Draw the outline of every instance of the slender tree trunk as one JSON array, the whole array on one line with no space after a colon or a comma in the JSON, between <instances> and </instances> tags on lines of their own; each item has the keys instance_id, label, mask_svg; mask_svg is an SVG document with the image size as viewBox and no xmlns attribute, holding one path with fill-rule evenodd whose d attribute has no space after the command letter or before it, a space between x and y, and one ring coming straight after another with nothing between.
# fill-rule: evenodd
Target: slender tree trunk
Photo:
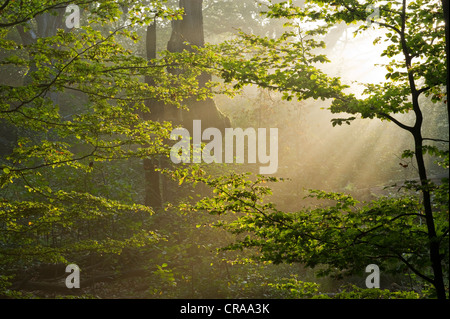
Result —
<instances>
[{"instance_id":1,"label":"slender tree trunk","mask_svg":"<svg viewBox=\"0 0 450 319\"><path fill-rule=\"evenodd\" d=\"M401 43L403 52L405 59L405 65L408 71L408 75L411 92L413 108L416 117L414 127L408 129L414 137L415 153L421 184L421 189L423 200L424 211L427 228L429 251L429 256L433 272L433 284L435 288L438 299L446 299L446 295L442 267L440 252L439 253L440 245L439 239L437 236L432 207L431 202L430 185L428 179L423 153L423 139L422 135L423 115L420 107L419 98L420 94L416 87L414 76L414 72L411 65L412 58L410 53L410 49L407 44L405 35L406 25L406 0L402 0L401 29Z\"/></svg>"},{"instance_id":2,"label":"slender tree trunk","mask_svg":"<svg viewBox=\"0 0 450 319\"><path fill-rule=\"evenodd\" d=\"M411 131L414 138L415 148L415 155L421 183L421 190L423 198L423 203L429 244L430 258L434 275L433 284L436 290L438 300L439 299L446 299L445 287L440 254L440 243L438 239L435 226L431 201L430 186L427 174L423 153L423 139L421 131L423 120L423 115L420 109L418 100L419 96L413 85L412 89L413 93L413 104L416 117L416 122L414 127Z\"/></svg>"},{"instance_id":3,"label":"slender tree trunk","mask_svg":"<svg viewBox=\"0 0 450 319\"><path fill-rule=\"evenodd\" d=\"M440 254L440 244L436 232L431 203L431 199L427 177L422 151L421 138L415 136L416 146L416 158L421 181L424 209L428 235L430 254L430 258L434 275L434 284L438 299L446 299L445 287Z\"/></svg>"},{"instance_id":4,"label":"slender tree trunk","mask_svg":"<svg viewBox=\"0 0 450 319\"><path fill-rule=\"evenodd\" d=\"M157 157L151 157L143 160L145 179L145 205L157 209L162 207L162 197L160 185L161 174L156 170L159 165L159 161ZM147 58L150 60L156 59L156 19L152 25L148 26L147 31L146 42ZM161 102L154 100L147 100L146 103L149 113L143 114L144 119L147 120L158 121L163 115L164 107ZM153 79L146 77L145 81L150 86L154 85Z\"/></svg>"},{"instance_id":5,"label":"slender tree trunk","mask_svg":"<svg viewBox=\"0 0 450 319\"><path fill-rule=\"evenodd\" d=\"M450 23L449 14L450 16L449 9L449 0L442 0L445 24L446 49L446 53L447 73L447 82L446 86L447 90L447 105L448 123L450 123L450 104L449 95L450 81L449 77L450 69L450 63L449 59L450 55Z\"/></svg>"}]
</instances>

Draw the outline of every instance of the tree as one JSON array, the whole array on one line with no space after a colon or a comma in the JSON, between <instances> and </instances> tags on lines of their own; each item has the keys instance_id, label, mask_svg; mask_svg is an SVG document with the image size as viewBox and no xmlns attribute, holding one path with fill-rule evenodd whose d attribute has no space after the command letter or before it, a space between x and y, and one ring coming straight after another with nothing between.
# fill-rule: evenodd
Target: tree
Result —
<instances>
[{"instance_id":1,"label":"tree","mask_svg":"<svg viewBox=\"0 0 450 319\"><path fill-rule=\"evenodd\" d=\"M46 264L74 262L94 267L96 258L119 255L130 249L150 249L161 237L151 227L152 209L133 198L126 189L132 176L121 176L114 181L114 169L135 174L129 166L133 161L169 153L168 139L172 126L169 122L152 121L141 115L150 111L143 101L153 99L169 105L181 106L183 100L194 97L201 99L210 96L210 90L197 86L197 78L204 71L191 68L189 72L180 73L169 72L166 67L186 69L195 58L191 54L163 55L161 59L150 61L133 53L128 47L139 40L135 30L152 22L155 17L181 18L179 11L163 8L163 1L138 2L132 1L72 1L71 4L79 6L82 13L80 28L67 29L61 21L68 1L4 1L1 6L0 33L0 46L2 51L1 72L13 73L14 83L2 82L0 89L0 120L18 132L7 141L12 146L6 148L0 160L0 256L0 270L2 285L5 278L23 286L35 275L23 277L23 269L41 269ZM143 82L144 77L152 78L152 86ZM103 187L94 181L99 178L104 179Z\"/></svg>"},{"instance_id":2,"label":"tree","mask_svg":"<svg viewBox=\"0 0 450 319\"><path fill-rule=\"evenodd\" d=\"M245 199L244 207L224 207L230 211L250 210L257 215L246 216L234 225L236 231L241 228L255 235L257 239L245 239L240 246L256 246L261 248L266 258L277 261L286 260L316 260L313 256L329 255L320 261L339 268L360 266L358 258L367 261L368 256L352 251L349 255L339 243L348 243L340 232L334 233L332 229L344 231L352 219L360 233L353 233L353 245L363 236L366 247L379 248L377 260L381 262L397 259L435 287L437 298L446 299L446 293L444 268L448 267L445 258L448 254L448 206L438 199L448 198L448 178L439 187L429 181L423 154L443 157L441 164L448 170L448 149L427 144L449 142L438 137L421 136L424 117L421 96L442 107L445 95L443 90L446 83L445 47L443 14L440 1L404 1L374 2L363 4L358 1L306 1L305 6L297 7L290 1L274 4L269 4L267 14L269 18L289 18L292 29L278 38L260 37L242 33L239 41L231 41L221 45L222 56L215 67L225 80L236 88L249 84L283 92L285 99L314 99L331 100L330 112L351 114L350 118L335 118L332 125L349 124L359 116L363 118L387 120L410 133L413 139L413 150L404 152L402 157L414 157L417 165L420 184L409 187L421 192L420 209L409 199L388 199L357 211L368 214L373 219L357 221L360 214L352 215L348 209L356 204L352 200L337 194L319 194L319 198L336 199L339 204L324 210L313 210L310 219L303 214L291 216L279 212L271 206L256 206L259 189L254 185L227 181L231 185L247 186L245 191L234 188L228 200L235 204ZM354 34L359 34L373 25L383 32L373 43L379 45L383 39L386 43L382 54L391 60L386 66L386 83L366 84L361 98L345 92L348 86L342 84L339 78L330 77L321 71L318 65L329 61L320 51L325 45L321 38L333 24L340 23L360 23ZM395 238L400 238L406 229L426 235L422 240L413 241L420 253L409 255L413 248L408 245L391 245ZM402 123L394 114L412 112L415 116L414 124L410 125ZM362 235L377 233L382 230L383 236L391 236L383 244ZM418 265L429 265L433 275L428 275L426 270L419 270ZM410 229L423 222L427 229ZM369 15L376 7L380 16ZM330 239L336 246L325 249ZM301 258L289 258L290 254L300 254ZM322 223L314 219L320 216L324 219ZM422 247L423 239L426 243L426 248Z\"/></svg>"},{"instance_id":3,"label":"tree","mask_svg":"<svg viewBox=\"0 0 450 319\"><path fill-rule=\"evenodd\" d=\"M204 125L215 127L221 130L230 126L230 121L217 108L212 98L199 99L194 95L186 99L184 103L185 109L178 108L177 105L164 105L163 103L153 100L147 100L149 108L153 112L149 115L152 120L166 121L170 121L175 125L181 125L192 133L192 125L194 120L201 120ZM203 0L191 0L189 1L179 0L179 8L184 11L182 19L172 21L172 33L167 45L167 50L175 54L179 53L188 52L195 54L194 47L203 47L205 43L203 21ZM153 158L144 160L144 167L147 175L146 182L147 187L146 192L147 199L146 203L153 208L161 208L163 200L174 199L170 194L170 187L167 181L156 171L162 167L167 167L169 164L162 159L157 159ZM153 24L147 28L147 55L149 59L156 59L156 19ZM213 81L209 72L202 72L196 80L199 88L207 89L207 85ZM193 66L189 66L184 70L178 67L171 70L172 73L177 74L187 72ZM152 80L147 77L147 84L153 85Z\"/></svg>"}]
</instances>

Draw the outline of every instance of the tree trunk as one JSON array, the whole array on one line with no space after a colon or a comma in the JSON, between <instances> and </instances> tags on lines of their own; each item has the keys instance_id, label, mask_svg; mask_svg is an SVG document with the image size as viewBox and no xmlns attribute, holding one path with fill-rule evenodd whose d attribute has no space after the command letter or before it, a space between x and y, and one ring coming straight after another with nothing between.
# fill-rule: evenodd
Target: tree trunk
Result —
<instances>
[{"instance_id":1,"label":"tree trunk","mask_svg":"<svg viewBox=\"0 0 450 319\"><path fill-rule=\"evenodd\" d=\"M429 244L430 256L430 261L432 265L434 278L432 283L435 287L438 299L446 299L446 295L440 253L440 244L437 236L431 202L430 185L427 174L423 153L423 138L421 133L423 121L423 115L419 105L419 94L414 85L411 86L412 91L413 107L416 117L416 121L414 126L411 131L414 138L415 148L415 154L421 185L421 190L423 198L423 203Z\"/></svg>"},{"instance_id":2,"label":"tree trunk","mask_svg":"<svg viewBox=\"0 0 450 319\"><path fill-rule=\"evenodd\" d=\"M172 23L172 33L167 48L171 52L181 52L185 50L192 52L192 45L200 47L204 46L205 41L204 36L203 19L202 8L203 0L179 0L179 6L184 9L184 16L182 20L174 20ZM184 127L191 132L193 120L201 120L204 127L214 127L222 130L230 125L229 119L220 112L212 99L208 99L203 101L198 101L195 99L190 99L187 103L189 111L178 109L176 117ZM200 87L204 87L207 82L211 80L211 75L204 73L198 79Z\"/></svg>"},{"instance_id":3,"label":"tree trunk","mask_svg":"<svg viewBox=\"0 0 450 319\"><path fill-rule=\"evenodd\" d=\"M446 103L447 105L448 123L450 123L450 106L449 95L450 81L449 77L450 69L450 63L449 59L450 55L450 27L449 22L450 24L449 13L449 0L442 0L443 9L445 24L445 28L446 48L446 52L447 74L447 81L446 85L447 91L447 101Z\"/></svg>"},{"instance_id":4,"label":"tree trunk","mask_svg":"<svg viewBox=\"0 0 450 319\"><path fill-rule=\"evenodd\" d=\"M159 166L159 161L157 157L149 158L143 160L145 179L145 205L157 209L162 207L162 199L160 185L161 174L155 169ZM150 60L156 59L156 19L152 25L148 26L147 31L146 43L147 57ZM143 114L144 120L149 120L156 121L161 119L165 107L157 100L147 100L145 103L150 113ZM154 85L154 81L150 77L146 77L146 82L149 86Z\"/></svg>"},{"instance_id":5,"label":"tree trunk","mask_svg":"<svg viewBox=\"0 0 450 319\"><path fill-rule=\"evenodd\" d=\"M433 284L435 287L438 299L446 299L446 295L440 253L440 244L437 235L432 211L430 190L429 189L430 185L427 176L426 169L422 152L422 137L419 131L419 133L414 134L416 159L422 188L423 201L429 244L430 256L434 277Z\"/></svg>"},{"instance_id":6,"label":"tree trunk","mask_svg":"<svg viewBox=\"0 0 450 319\"><path fill-rule=\"evenodd\" d=\"M147 118L156 121L172 121L174 125L181 125L192 133L193 119L201 119L203 127L214 127L223 131L225 127L230 127L230 120L220 112L212 99L201 101L191 98L186 103L190 111L180 109L171 105L163 105L159 102L150 100L146 102L150 111ZM172 21L172 31L170 39L167 45L167 49L171 52L193 51L191 45L200 46L204 46L205 41L204 37L202 7L203 0L179 0L179 6L184 9L184 16L182 20L176 20ZM171 182L166 179L159 173L154 171L156 167L166 167L170 164L163 159L159 161L155 159L144 160L146 187L146 205L153 207L161 207L163 201L176 198L178 192L176 183ZM149 59L156 59L156 26L154 24L147 29L147 54ZM200 87L204 87L207 82L211 80L211 75L204 73L198 79ZM149 85L154 85L151 79L145 79ZM180 72L176 70L171 72Z\"/></svg>"},{"instance_id":7,"label":"tree trunk","mask_svg":"<svg viewBox=\"0 0 450 319\"><path fill-rule=\"evenodd\" d=\"M179 6L184 9L184 16L182 20L172 20L172 32L171 37L168 43L168 50L172 52L182 52L184 49L192 52L191 45L200 46L204 46L204 36L203 23L202 6L203 0L179 0Z\"/></svg>"}]
</instances>

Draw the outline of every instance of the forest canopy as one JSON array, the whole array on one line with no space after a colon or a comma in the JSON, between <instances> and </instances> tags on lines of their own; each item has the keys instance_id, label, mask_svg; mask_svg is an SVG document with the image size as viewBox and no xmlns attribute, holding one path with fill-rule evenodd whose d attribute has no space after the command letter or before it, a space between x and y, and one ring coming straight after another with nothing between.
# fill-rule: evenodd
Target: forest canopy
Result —
<instances>
[{"instance_id":1,"label":"forest canopy","mask_svg":"<svg viewBox=\"0 0 450 319\"><path fill-rule=\"evenodd\" d=\"M17 1L5 0L0 3L0 297L5 298L222 298L449 299L449 220L448 1L411 0L369 1L346 0L326 1L185 0L113 1L73 0ZM67 265L79 266L80 288L67 287ZM380 270L381 286L368 287L366 267L373 264ZM178 154L188 160L174 160Z\"/></svg>"}]
</instances>

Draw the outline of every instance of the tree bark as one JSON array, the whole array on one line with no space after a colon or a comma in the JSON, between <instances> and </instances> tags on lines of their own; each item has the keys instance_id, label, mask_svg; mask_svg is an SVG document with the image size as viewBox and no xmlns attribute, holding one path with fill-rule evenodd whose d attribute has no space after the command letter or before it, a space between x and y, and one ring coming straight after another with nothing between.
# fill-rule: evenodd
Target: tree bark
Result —
<instances>
[{"instance_id":1,"label":"tree bark","mask_svg":"<svg viewBox=\"0 0 450 319\"><path fill-rule=\"evenodd\" d=\"M172 23L172 34L167 46L168 51L173 52L181 52L184 50L193 52L192 46L196 46L201 47L205 44L202 9L203 0L179 0L179 6L184 9L184 16L182 20L174 20ZM203 126L214 127L223 130L227 127L230 127L230 120L220 112L212 99L208 99L203 101L198 101L192 97L187 103L190 111L182 110L178 110L178 118L181 124L192 133L192 128L193 120L201 120ZM198 79L199 83L199 87L204 87L207 82L211 80L211 76L204 72Z\"/></svg>"},{"instance_id":2,"label":"tree bark","mask_svg":"<svg viewBox=\"0 0 450 319\"><path fill-rule=\"evenodd\" d=\"M405 33L406 27L406 0L402 0L401 28L400 35L402 48L405 59L405 65L408 71L408 76L411 93L413 110L416 118L413 127L408 129L413 134L415 149L415 156L418 168L419 176L421 183L421 188L425 218L427 227L428 242L429 248L429 256L434 276L432 284L434 285L438 299L446 299L446 295L440 253L440 244L437 236L431 202L430 185L424 160L423 153L423 139L422 135L423 115L420 105L419 100L420 91L417 90L411 63L412 59L409 48L407 44Z\"/></svg>"},{"instance_id":3,"label":"tree bark","mask_svg":"<svg viewBox=\"0 0 450 319\"><path fill-rule=\"evenodd\" d=\"M417 162L419 174L421 182L423 201L429 243L430 257L434 276L433 283L435 287L438 299L446 299L445 287L440 254L440 246L436 231L433 214L431 203L431 195L429 189L430 185L427 176L426 169L422 152L422 138L419 133L414 135L415 143L416 160Z\"/></svg>"},{"instance_id":4,"label":"tree bark","mask_svg":"<svg viewBox=\"0 0 450 319\"><path fill-rule=\"evenodd\" d=\"M203 23L202 6L203 0L179 0L179 6L184 9L184 15L182 20L172 20L172 32L171 37L168 43L168 50L172 52L181 52L184 50L192 51L191 45L200 46L200 47L204 46L204 36Z\"/></svg>"},{"instance_id":5,"label":"tree bark","mask_svg":"<svg viewBox=\"0 0 450 319\"><path fill-rule=\"evenodd\" d=\"M450 123L450 108L449 93L450 81L449 77L450 71L450 63L449 59L450 55L450 33L449 4L449 0L442 0L443 11L444 15L445 25L446 50L447 77L446 85L447 91L447 101L446 103L447 105L448 123Z\"/></svg>"},{"instance_id":6,"label":"tree bark","mask_svg":"<svg viewBox=\"0 0 450 319\"><path fill-rule=\"evenodd\" d=\"M183 110L171 105L164 105L160 102L151 100L147 101L147 105L150 111L147 118L156 121L171 121L175 125L181 125L192 133L193 120L197 119L202 121L202 127L215 127L222 131L231 125L229 119L220 112L212 99L201 101L192 98L187 101L188 110ZM191 45L201 47L205 44L204 34L202 8L203 0L179 0L179 6L184 9L184 16L182 20L176 20L172 21L172 31L170 39L167 45L168 52L182 52L185 50L193 52ZM160 173L154 170L158 167L165 167L169 164L163 160L149 159L144 161L146 186L146 205L153 207L161 207L164 200L168 200L177 197L176 184L172 183L163 177ZM154 24L147 29L147 55L149 60L156 58L156 26ZM198 79L199 87L204 87L207 82L211 80L211 75L204 73ZM151 79L145 79L149 85L154 85ZM172 72L181 72L178 70L172 70Z\"/></svg>"},{"instance_id":7,"label":"tree bark","mask_svg":"<svg viewBox=\"0 0 450 319\"><path fill-rule=\"evenodd\" d=\"M154 156L143 160L145 179L145 205L157 209L162 207L162 196L160 186L161 180L160 182L161 177L160 173L156 170L159 164L158 158ZM147 57L149 61L156 59L156 20L147 27L146 42ZM150 99L145 102L149 112L143 114L144 120L150 120L154 121L161 120L163 115L164 107L160 101ZM155 85L153 79L146 77L146 83L150 86Z\"/></svg>"},{"instance_id":8,"label":"tree bark","mask_svg":"<svg viewBox=\"0 0 450 319\"><path fill-rule=\"evenodd\" d=\"M414 85L411 85L413 100L413 106L416 117L416 121L414 127L411 131L414 138L415 150L415 154L421 185L421 189L428 237L430 254L430 263L431 261L434 276L432 284L434 285L438 299L446 299L445 287L440 254L440 244L437 236L432 207L431 202L430 184L428 179L426 167L423 154L423 139L421 131L422 130L423 116L422 112L419 106L419 94Z\"/></svg>"}]
</instances>

